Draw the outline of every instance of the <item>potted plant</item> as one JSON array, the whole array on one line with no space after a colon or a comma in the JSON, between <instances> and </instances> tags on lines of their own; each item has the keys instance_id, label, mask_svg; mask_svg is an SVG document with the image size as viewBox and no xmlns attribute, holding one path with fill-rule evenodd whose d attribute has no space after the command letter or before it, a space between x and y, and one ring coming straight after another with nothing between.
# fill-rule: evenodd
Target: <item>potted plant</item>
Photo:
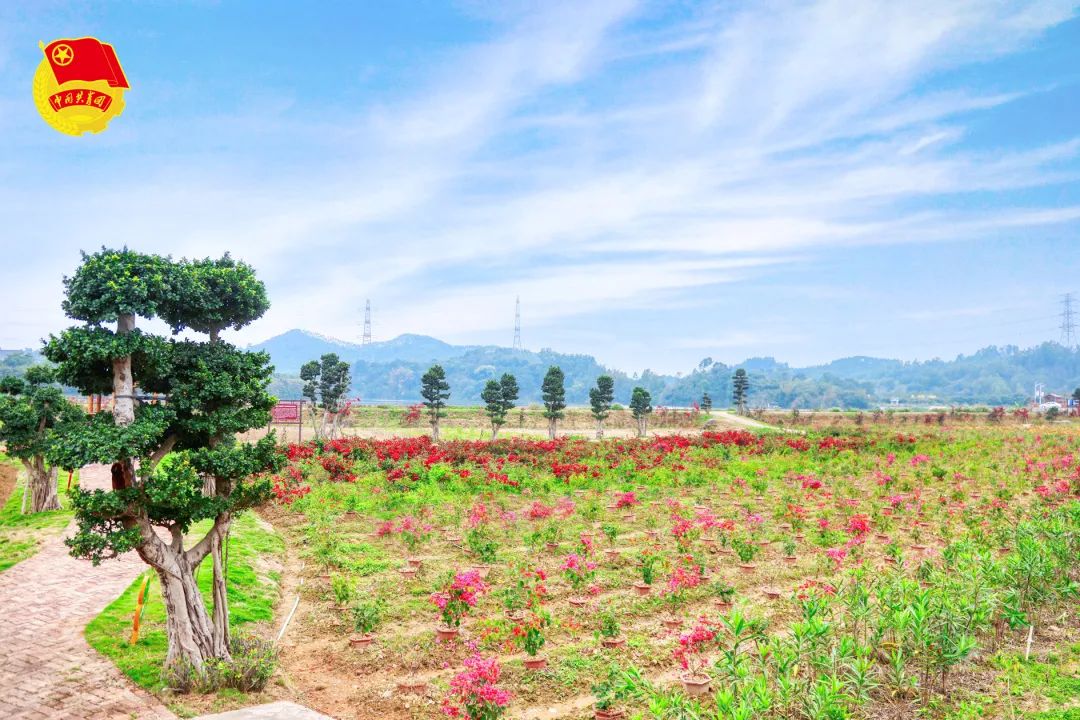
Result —
<instances>
[{"instance_id":1,"label":"potted plant","mask_svg":"<svg viewBox=\"0 0 1080 720\"><path fill-rule=\"evenodd\" d=\"M523 581L518 581L520 582L504 587L501 592L501 600L508 619L513 622L520 622L524 617L523 611L526 606L527 596Z\"/></svg>"},{"instance_id":2,"label":"potted plant","mask_svg":"<svg viewBox=\"0 0 1080 720\"><path fill-rule=\"evenodd\" d=\"M350 644L354 647L364 647L370 644L374 637L374 632L381 622L384 603L383 599L379 598L373 601L355 603L351 608L353 624L355 635L350 638Z\"/></svg>"},{"instance_id":3,"label":"potted plant","mask_svg":"<svg viewBox=\"0 0 1080 720\"><path fill-rule=\"evenodd\" d=\"M443 622L442 626L436 628L437 634L440 640L452 640L456 638L462 620L476 603L479 596L489 588L475 569L448 575L440 592L433 593L430 600L438 609Z\"/></svg>"},{"instance_id":4,"label":"potted plant","mask_svg":"<svg viewBox=\"0 0 1080 720\"><path fill-rule=\"evenodd\" d=\"M661 619L661 623L669 630L678 629L682 624L682 620L678 616L678 612L684 601L684 595L680 588L671 588L668 592L664 593L663 599L667 612L667 616Z\"/></svg>"},{"instance_id":5,"label":"potted plant","mask_svg":"<svg viewBox=\"0 0 1080 720\"><path fill-rule=\"evenodd\" d=\"M466 538L467 545L471 552L479 559L481 564L476 565L473 569L483 578L489 573L491 564L496 561L499 544L490 535L487 529L481 525L468 531Z\"/></svg>"},{"instance_id":6,"label":"potted plant","mask_svg":"<svg viewBox=\"0 0 1080 720\"><path fill-rule=\"evenodd\" d=\"M352 601L354 591L354 586L350 579L342 575L336 574L331 576L331 588L338 606L345 607Z\"/></svg>"},{"instance_id":7,"label":"potted plant","mask_svg":"<svg viewBox=\"0 0 1080 720\"><path fill-rule=\"evenodd\" d=\"M656 567L660 559L656 553L646 550L640 556L641 581L633 584L637 594L642 596L650 594L652 584L655 578Z\"/></svg>"},{"instance_id":8,"label":"potted plant","mask_svg":"<svg viewBox=\"0 0 1080 720\"><path fill-rule=\"evenodd\" d=\"M722 611L730 610L732 606L732 599L736 589L719 582L715 582L712 586L713 593L716 598L715 603L716 607Z\"/></svg>"},{"instance_id":9,"label":"potted plant","mask_svg":"<svg viewBox=\"0 0 1080 720\"><path fill-rule=\"evenodd\" d=\"M521 646L528 656L524 663L526 668L530 670L538 670L546 667L547 659L537 655L545 644L544 628L550 624L550 616L545 612L537 612L533 611L525 621L514 628L513 633L519 640Z\"/></svg>"},{"instance_id":10,"label":"potted plant","mask_svg":"<svg viewBox=\"0 0 1080 720\"><path fill-rule=\"evenodd\" d=\"M565 560L561 568L564 576L574 591L580 594L594 577L596 569L596 563L575 553L570 553Z\"/></svg>"},{"instance_id":11,"label":"potted plant","mask_svg":"<svg viewBox=\"0 0 1080 720\"><path fill-rule=\"evenodd\" d=\"M796 555L797 545L793 537L788 536L784 538L782 545L784 554L783 559L786 564L795 565L798 559Z\"/></svg>"},{"instance_id":12,"label":"potted plant","mask_svg":"<svg viewBox=\"0 0 1080 720\"><path fill-rule=\"evenodd\" d=\"M899 564L902 560L902 550L896 542L891 542L884 548L885 555L884 559L886 563L894 565Z\"/></svg>"},{"instance_id":13,"label":"potted plant","mask_svg":"<svg viewBox=\"0 0 1080 720\"><path fill-rule=\"evenodd\" d=\"M688 632L681 635L679 639L679 646L675 651L675 656L684 670L680 677L687 694L693 697L702 696L708 692L711 682L711 678L706 671L708 664L707 651L716 641L716 631L703 623L699 622Z\"/></svg>"},{"instance_id":14,"label":"potted plant","mask_svg":"<svg viewBox=\"0 0 1080 720\"><path fill-rule=\"evenodd\" d=\"M618 701L624 698L623 687L619 680L617 667L613 666L609 670L608 676L601 682L592 686L591 690L596 699L594 706L594 714L595 720L623 720L625 712L618 707Z\"/></svg>"},{"instance_id":15,"label":"potted plant","mask_svg":"<svg viewBox=\"0 0 1080 720\"><path fill-rule=\"evenodd\" d=\"M614 524L606 523L601 526L601 530L608 542L609 547L605 551L605 555L609 561L617 561L619 558L619 551L614 547L619 533L618 527Z\"/></svg>"},{"instance_id":16,"label":"potted plant","mask_svg":"<svg viewBox=\"0 0 1080 720\"><path fill-rule=\"evenodd\" d=\"M617 617L613 611L609 610L600 613L600 622L598 632L603 647L608 648L618 648L625 644L625 638L620 636L621 629Z\"/></svg>"},{"instance_id":17,"label":"potted plant","mask_svg":"<svg viewBox=\"0 0 1080 720\"><path fill-rule=\"evenodd\" d=\"M747 573L752 573L756 570L756 566L752 562L760 550L759 546L752 542L739 538L732 539L732 546L736 553L740 561L739 567L742 572Z\"/></svg>"},{"instance_id":18,"label":"potted plant","mask_svg":"<svg viewBox=\"0 0 1080 720\"><path fill-rule=\"evenodd\" d=\"M559 544L562 537L562 527L558 523L552 522L545 527L543 534L545 544L548 550L553 551L558 550Z\"/></svg>"},{"instance_id":19,"label":"potted plant","mask_svg":"<svg viewBox=\"0 0 1080 720\"><path fill-rule=\"evenodd\" d=\"M497 685L501 674L501 668L496 658L485 658L477 653L464 660L465 669L450 680L449 689L442 702L443 711L450 717L463 718L467 720L497 720L503 715L511 697L510 693Z\"/></svg>"}]
</instances>

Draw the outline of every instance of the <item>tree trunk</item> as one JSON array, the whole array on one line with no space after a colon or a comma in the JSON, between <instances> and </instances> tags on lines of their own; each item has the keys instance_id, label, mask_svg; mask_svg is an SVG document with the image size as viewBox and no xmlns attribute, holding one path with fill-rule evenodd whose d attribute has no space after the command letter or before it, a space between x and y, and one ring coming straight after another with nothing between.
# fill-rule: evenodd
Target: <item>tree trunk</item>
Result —
<instances>
[{"instance_id":1,"label":"tree trunk","mask_svg":"<svg viewBox=\"0 0 1080 720\"><path fill-rule=\"evenodd\" d=\"M134 422L134 391L131 361L131 355L112 359L114 403L113 414L117 425L125 426ZM129 334L135 328L135 315L125 314L119 317L117 321L117 335Z\"/></svg>"},{"instance_id":2,"label":"tree trunk","mask_svg":"<svg viewBox=\"0 0 1080 720\"><path fill-rule=\"evenodd\" d=\"M231 519L225 522L224 531L215 531L210 550L213 568L213 637L215 645L231 650L229 639L229 616L226 581L222 559L223 538L227 536L228 530L231 523Z\"/></svg>"},{"instance_id":3,"label":"tree trunk","mask_svg":"<svg viewBox=\"0 0 1080 720\"><path fill-rule=\"evenodd\" d=\"M433 443L439 443L439 422L438 417L431 422L432 426L432 439Z\"/></svg>"},{"instance_id":4,"label":"tree trunk","mask_svg":"<svg viewBox=\"0 0 1080 720\"><path fill-rule=\"evenodd\" d=\"M497 437L499 426L493 423L492 428L491 441L495 441Z\"/></svg>"},{"instance_id":5,"label":"tree trunk","mask_svg":"<svg viewBox=\"0 0 1080 720\"><path fill-rule=\"evenodd\" d=\"M603 420L597 420L597 426L596 439L602 439L604 431Z\"/></svg>"},{"instance_id":6,"label":"tree trunk","mask_svg":"<svg viewBox=\"0 0 1080 720\"><path fill-rule=\"evenodd\" d=\"M138 524L144 540L136 549L141 558L155 570L159 578L163 601L166 608L166 628L168 647L165 666L188 666L197 672L202 672L206 661L212 659L230 660L227 625L217 622L228 622L227 604L224 600L224 579L220 580L221 597L219 593L220 559L214 559L215 582L214 587L215 610L213 621L196 581L195 572L201 562L216 545L219 549L223 530L229 523L228 516L219 516L207 536L194 548L184 552L180 530L174 530L174 541L169 545L160 539L144 517Z\"/></svg>"},{"instance_id":7,"label":"tree trunk","mask_svg":"<svg viewBox=\"0 0 1080 720\"><path fill-rule=\"evenodd\" d=\"M557 421L556 418L549 418L548 425L548 432L550 441L556 439L556 425Z\"/></svg>"},{"instance_id":8,"label":"tree trunk","mask_svg":"<svg viewBox=\"0 0 1080 720\"><path fill-rule=\"evenodd\" d=\"M30 461L22 461L27 474L27 487L23 497L30 500L24 503L23 511L33 513L60 509L60 505L57 492L57 468L47 468L43 457L39 456Z\"/></svg>"}]
</instances>

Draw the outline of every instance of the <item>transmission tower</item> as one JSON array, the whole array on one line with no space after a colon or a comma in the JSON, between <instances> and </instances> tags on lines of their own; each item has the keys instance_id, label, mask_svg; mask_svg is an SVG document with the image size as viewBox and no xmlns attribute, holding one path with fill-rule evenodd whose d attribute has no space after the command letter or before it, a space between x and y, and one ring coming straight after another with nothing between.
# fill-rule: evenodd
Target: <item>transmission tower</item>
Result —
<instances>
[{"instance_id":1,"label":"transmission tower","mask_svg":"<svg viewBox=\"0 0 1080 720\"><path fill-rule=\"evenodd\" d=\"M372 341L371 326L371 308L370 299L366 300L364 318L362 341L362 346L370 345Z\"/></svg>"},{"instance_id":2,"label":"transmission tower","mask_svg":"<svg viewBox=\"0 0 1080 720\"><path fill-rule=\"evenodd\" d=\"M1061 336L1061 344L1066 347L1070 348L1075 346L1077 340L1076 321L1076 316L1073 309L1073 293L1066 293L1062 299L1061 326L1060 324Z\"/></svg>"},{"instance_id":3,"label":"transmission tower","mask_svg":"<svg viewBox=\"0 0 1080 720\"><path fill-rule=\"evenodd\" d=\"M519 295L516 299L515 308L515 320L513 346L513 350L522 350L523 348L521 338L521 328L520 305L520 299Z\"/></svg>"}]
</instances>

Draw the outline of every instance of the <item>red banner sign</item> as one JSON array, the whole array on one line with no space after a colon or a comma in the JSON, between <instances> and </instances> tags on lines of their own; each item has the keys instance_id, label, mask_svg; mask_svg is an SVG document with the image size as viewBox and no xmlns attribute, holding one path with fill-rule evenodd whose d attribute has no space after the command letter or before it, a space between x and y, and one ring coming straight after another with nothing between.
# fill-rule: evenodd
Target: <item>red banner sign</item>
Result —
<instances>
[{"instance_id":1,"label":"red banner sign","mask_svg":"<svg viewBox=\"0 0 1080 720\"><path fill-rule=\"evenodd\" d=\"M301 402L279 402L271 411L272 422L281 423L300 422L301 418Z\"/></svg>"},{"instance_id":2,"label":"red banner sign","mask_svg":"<svg viewBox=\"0 0 1080 720\"><path fill-rule=\"evenodd\" d=\"M104 112L109 108L113 99L107 94L84 89L56 93L50 96L49 102L55 112L67 107L78 106L92 107Z\"/></svg>"}]
</instances>

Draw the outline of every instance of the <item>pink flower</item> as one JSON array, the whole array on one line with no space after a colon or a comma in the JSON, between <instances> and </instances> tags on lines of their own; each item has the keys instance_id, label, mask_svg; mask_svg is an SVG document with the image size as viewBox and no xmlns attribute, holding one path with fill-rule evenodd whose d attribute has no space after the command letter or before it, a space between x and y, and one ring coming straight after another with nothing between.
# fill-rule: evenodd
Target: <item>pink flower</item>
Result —
<instances>
[{"instance_id":1,"label":"pink flower","mask_svg":"<svg viewBox=\"0 0 1080 720\"><path fill-rule=\"evenodd\" d=\"M847 549L842 547L836 547L826 550L826 554L835 564L838 569L847 555Z\"/></svg>"}]
</instances>

